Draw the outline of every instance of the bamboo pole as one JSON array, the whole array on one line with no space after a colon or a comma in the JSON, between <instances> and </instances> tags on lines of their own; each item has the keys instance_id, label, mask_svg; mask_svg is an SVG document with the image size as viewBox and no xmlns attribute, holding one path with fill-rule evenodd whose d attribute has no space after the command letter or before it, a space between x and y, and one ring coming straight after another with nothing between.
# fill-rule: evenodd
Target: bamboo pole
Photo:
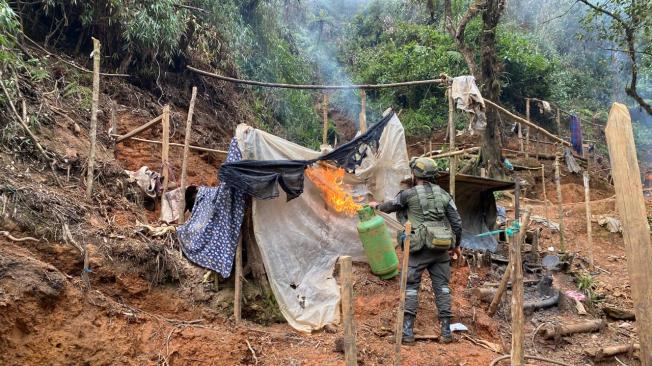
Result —
<instances>
[{"instance_id":1,"label":"bamboo pole","mask_svg":"<svg viewBox=\"0 0 652 366\"><path fill-rule=\"evenodd\" d=\"M328 113L329 97L327 93L324 93L323 96L322 110L323 126L322 143L323 145L327 145L328 141L327 142L328 124Z\"/></svg>"},{"instance_id":2,"label":"bamboo pole","mask_svg":"<svg viewBox=\"0 0 652 366\"><path fill-rule=\"evenodd\" d=\"M543 198L545 206L545 218L549 228L550 221L549 217L549 208L546 190L545 168L544 164L541 164L541 174L542 180Z\"/></svg>"},{"instance_id":3,"label":"bamboo pole","mask_svg":"<svg viewBox=\"0 0 652 366\"><path fill-rule=\"evenodd\" d=\"M184 141L184 145L182 163L181 179L180 183L181 187L181 195L179 213L179 223L182 224L185 222L185 196L187 181L187 168L190 144L190 140L192 129L192 121L197 91L197 87L192 87L191 98L187 117Z\"/></svg>"},{"instance_id":4,"label":"bamboo pole","mask_svg":"<svg viewBox=\"0 0 652 366\"><path fill-rule=\"evenodd\" d=\"M448 121L449 133L449 140L450 142L449 149L452 153L455 149L455 135L456 130L454 124L453 118L454 114L454 103L452 95L452 89L449 85L447 92L448 101L449 107ZM449 161L449 192L454 201L455 198L455 181L457 169L457 160L455 156L450 156Z\"/></svg>"},{"instance_id":5,"label":"bamboo pole","mask_svg":"<svg viewBox=\"0 0 652 366\"><path fill-rule=\"evenodd\" d=\"M116 117L117 109L117 103L115 100L111 100L111 126L111 130L110 134L116 134L118 133L117 128L117 115Z\"/></svg>"},{"instance_id":6,"label":"bamboo pole","mask_svg":"<svg viewBox=\"0 0 652 366\"><path fill-rule=\"evenodd\" d=\"M146 130L150 129L156 124L163 119L163 115L160 115L142 125L127 133L123 135L118 135L116 138L116 144L121 142L145 131Z\"/></svg>"},{"instance_id":7,"label":"bamboo pole","mask_svg":"<svg viewBox=\"0 0 652 366\"><path fill-rule=\"evenodd\" d=\"M560 110L558 107L557 110L556 119L557 133L561 136L562 131L561 128L561 123Z\"/></svg>"},{"instance_id":8,"label":"bamboo pole","mask_svg":"<svg viewBox=\"0 0 652 366\"><path fill-rule=\"evenodd\" d=\"M588 247L587 251L589 258L589 263L592 270L594 268L593 245L592 231L591 222L591 205L590 200L589 173L588 166L583 174L583 178L585 198L586 220Z\"/></svg>"},{"instance_id":9,"label":"bamboo pole","mask_svg":"<svg viewBox=\"0 0 652 366\"><path fill-rule=\"evenodd\" d=\"M240 234L237 245L236 250L234 268L235 266L235 276L234 305L234 318L237 325L241 320L242 296L242 279L243 275L242 258L242 249L243 243L242 234Z\"/></svg>"},{"instance_id":10,"label":"bamboo pole","mask_svg":"<svg viewBox=\"0 0 652 366\"><path fill-rule=\"evenodd\" d=\"M623 233L636 320L639 335L641 351L641 365L646 366L652 366L652 310L652 268L650 264L652 260L652 244L650 236L650 227L648 222L645 202L642 192L642 187L636 149L631 120L628 109L624 104L614 103L609 114L608 122L605 131L609 152L616 197L616 207L619 213L623 228Z\"/></svg>"},{"instance_id":11,"label":"bamboo pole","mask_svg":"<svg viewBox=\"0 0 652 366\"><path fill-rule=\"evenodd\" d=\"M203 147L193 145L189 145L189 149L198 151L214 153L225 155L227 154L227 151L220 150ZM159 141L139 138L133 137L127 139L142 142L149 143L151 144L162 145L162 141ZM181 148L185 147L184 144L170 142L169 145L171 147L181 147ZM110 135L116 137L119 135Z\"/></svg>"},{"instance_id":12,"label":"bamboo pole","mask_svg":"<svg viewBox=\"0 0 652 366\"><path fill-rule=\"evenodd\" d=\"M525 144L525 150L524 148L525 154L525 158L529 158L530 138L530 131L529 127L526 127L525 134L526 134L525 139L526 137ZM527 121L531 122L530 117L530 99L526 97L526 117Z\"/></svg>"},{"instance_id":13,"label":"bamboo pole","mask_svg":"<svg viewBox=\"0 0 652 366\"><path fill-rule=\"evenodd\" d=\"M506 109L495 103L487 99L484 99L485 103L495 108L499 111L505 114L516 121L526 125L538 131L539 131L547 137L551 139L556 142L560 143L567 146L570 146L570 142L566 141L561 138L534 124L512 113Z\"/></svg>"},{"instance_id":14,"label":"bamboo pole","mask_svg":"<svg viewBox=\"0 0 652 366\"><path fill-rule=\"evenodd\" d=\"M162 156L161 154L162 161L162 166L163 188L161 196L161 203L165 198L165 194L167 191L169 183L169 169L170 171L169 162L169 118L170 108L168 104L163 107L162 127Z\"/></svg>"},{"instance_id":15,"label":"bamboo pole","mask_svg":"<svg viewBox=\"0 0 652 366\"><path fill-rule=\"evenodd\" d=\"M405 233L406 233L404 241L400 283L400 297L395 328L395 357L394 366L400 366L401 354L400 355L402 340L402 331L404 318L405 298L406 285L407 285L408 266L410 251L410 235L412 227L410 221L407 221L405 225Z\"/></svg>"},{"instance_id":16,"label":"bamboo pole","mask_svg":"<svg viewBox=\"0 0 652 366\"><path fill-rule=\"evenodd\" d=\"M560 247L560 252L565 252L566 251L564 238L563 209L562 193L560 179L560 172L559 153L557 153L555 157L555 163L554 161L555 171L555 181L557 194L558 206L559 225Z\"/></svg>"},{"instance_id":17,"label":"bamboo pole","mask_svg":"<svg viewBox=\"0 0 652 366\"><path fill-rule=\"evenodd\" d=\"M361 109L359 117L359 121L360 131L361 133L365 133L367 131L366 114L366 93L364 89L360 90L361 105Z\"/></svg>"},{"instance_id":18,"label":"bamboo pole","mask_svg":"<svg viewBox=\"0 0 652 366\"><path fill-rule=\"evenodd\" d=\"M86 198L90 200L92 194L94 179L95 160L96 150L97 120L97 116L99 100L100 52L101 45L99 40L95 38L92 38L93 44L93 85L92 96L91 117L89 135L90 133L90 149L88 161L86 185Z\"/></svg>"},{"instance_id":19,"label":"bamboo pole","mask_svg":"<svg viewBox=\"0 0 652 366\"><path fill-rule=\"evenodd\" d=\"M354 317L353 298L352 262L352 258L349 256L343 256L339 258L340 264L340 273L342 284L341 291L343 324L344 326L344 344L345 362L346 366L353 366L357 365L357 355L355 331Z\"/></svg>"},{"instance_id":20,"label":"bamboo pole","mask_svg":"<svg viewBox=\"0 0 652 366\"><path fill-rule=\"evenodd\" d=\"M531 209L528 207L525 211L523 218L520 223L520 228L511 248L512 252L513 265L512 278L512 299L511 303L512 335L511 365L518 366L524 365L524 325L525 321L523 308L524 300L524 294L523 271L521 256L521 251L522 241L525 236L527 226L529 222Z\"/></svg>"}]
</instances>

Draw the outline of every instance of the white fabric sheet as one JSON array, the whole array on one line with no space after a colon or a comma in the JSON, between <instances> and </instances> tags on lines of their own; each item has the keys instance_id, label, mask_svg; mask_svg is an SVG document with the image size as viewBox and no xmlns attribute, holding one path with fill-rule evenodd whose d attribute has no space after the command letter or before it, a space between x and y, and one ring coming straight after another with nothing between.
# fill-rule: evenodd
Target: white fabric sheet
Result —
<instances>
[{"instance_id":1,"label":"white fabric sheet","mask_svg":"<svg viewBox=\"0 0 652 366\"><path fill-rule=\"evenodd\" d=\"M366 261L361 243L356 230L357 217L349 217L326 208L320 192L306 176L303 195L287 203L284 191L278 198L270 200L253 200L253 221L255 237L260 249L271 287L281 310L289 324L299 331L310 332L331 323L340 323L339 308L340 290L333 276L334 266L339 256L350 255L357 261ZM366 158L356 175L347 175L345 183L362 185L379 201L393 199L399 190L399 182L409 175L408 159L403 127L395 115L385 128L380 138L379 151ZM307 160L318 157L321 152L314 151L245 125L239 125L236 133L244 159L268 160L293 159Z\"/></svg>"}]
</instances>

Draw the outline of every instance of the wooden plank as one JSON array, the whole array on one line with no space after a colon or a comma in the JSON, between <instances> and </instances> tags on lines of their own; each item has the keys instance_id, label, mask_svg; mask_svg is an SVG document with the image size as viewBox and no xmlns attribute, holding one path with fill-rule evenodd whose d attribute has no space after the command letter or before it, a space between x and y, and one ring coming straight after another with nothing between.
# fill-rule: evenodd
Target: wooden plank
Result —
<instances>
[{"instance_id":1,"label":"wooden plank","mask_svg":"<svg viewBox=\"0 0 652 366\"><path fill-rule=\"evenodd\" d=\"M235 273L234 306L234 318L237 325L241 320L242 298L242 280L243 276L242 253L243 239L241 234L238 240L238 243L236 249L235 261L234 265L235 269Z\"/></svg>"},{"instance_id":2,"label":"wooden plank","mask_svg":"<svg viewBox=\"0 0 652 366\"><path fill-rule=\"evenodd\" d=\"M616 205L623 228L623 235L627 257L629 277L634 305L634 309L641 348L641 362L643 366L652 366L652 319L652 265L652 247L645 203L642 193L642 187L639 168L630 115L626 106L619 103L614 103L611 109L605 132L609 150L613 178L616 195Z\"/></svg>"},{"instance_id":3,"label":"wooden plank","mask_svg":"<svg viewBox=\"0 0 652 366\"><path fill-rule=\"evenodd\" d=\"M353 298L352 262L351 256L343 256L339 258L340 268L340 276L342 283L341 291L342 309L344 332L344 344L345 362L346 366L353 366L357 365L357 355L355 331L354 317Z\"/></svg>"},{"instance_id":4,"label":"wooden plank","mask_svg":"<svg viewBox=\"0 0 652 366\"><path fill-rule=\"evenodd\" d=\"M187 117L184 141L184 146L182 162L181 180L180 184L181 188L181 197L179 207L179 223L182 224L185 222L185 196L187 181L187 166L189 153L191 132L192 132L192 121L197 91L197 87L192 87L191 98Z\"/></svg>"},{"instance_id":5,"label":"wooden plank","mask_svg":"<svg viewBox=\"0 0 652 366\"><path fill-rule=\"evenodd\" d=\"M523 307L524 299L523 267L521 257L521 251L522 243L526 235L526 230L530 217L531 209L527 207L520 223L520 228L511 248L511 258L513 259L512 286L511 317L512 321L511 329L512 331L512 342L511 365L520 366L524 366L524 326L525 320Z\"/></svg>"},{"instance_id":6,"label":"wooden plank","mask_svg":"<svg viewBox=\"0 0 652 366\"><path fill-rule=\"evenodd\" d=\"M410 235L412 227L410 221L407 221L405 225L405 232L406 234L403 247L403 253L400 283L400 297L395 328L395 355L394 366L400 366L402 337L402 332L404 317L406 283L407 285L408 266L410 251Z\"/></svg>"},{"instance_id":7,"label":"wooden plank","mask_svg":"<svg viewBox=\"0 0 652 366\"><path fill-rule=\"evenodd\" d=\"M169 105L165 105L163 108L162 127L162 152L161 156L162 168L163 188L162 186L161 202L163 202L165 194L167 191L169 183L169 120L169 113L170 109Z\"/></svg>"},{"instance_id":8,"label":"wooden plank","mask_svg":"<svg viewBox=\"0 0 652 366\"><path fill-rule=\"evenodd\" d=\"M91 200L92 190L93 190L94 176L97 134L97 117L99 101L100 53L101 45L99 40L95 38L92 38L93 44L93 66L94 64L93 77L92 102L91 109L91 117L89 134L90 140L90 147L87 170L86 185L86 198Z\"/></svg>"},{"instance_id":9,"label":"wooden plank","mask_svg":"<svg viewBox=\"0 0 652 366\"><path fill-rule=\"evenodd\" d=\"M559 153L555 157L554 167L555 165L555 181L557 194L558 208L559 233L560 239L560 252L566 252L564 236L563 210L562 193L560 179L560 172Z\"/></svg>"},{"instance_id":10,"label":"wooden plank","mask_svg":"<svg viewBox=\"0 0 652 366\"><path fill-rule=\"evenodd\" d=\"M455 139L456 131L453 119L454 113L454 101L452 95L452 89L450 86L447 91L448 102L449 106L448 122L449 132L449 149L451 152L455 151ZM449 192L454 201L455 198L455 178L457 171L457 161L456 156L450 156L449 161Z\"/></svg>"},{"instance_id":11,"label":"wooden plank","mask_svg":"<svg viewBox=\"0 0 652 366\"><path fill-rule=\"evenodd\" d=\"M162 120L163 116L159 115L153 119L133 130L124 135L121 135L116 138L116 144L139 134L147 130L152 128L155 124Z\"/></svg>"},{"instance_id":12,"label":"wooden plank","mask_svg":"<svg viewBox=\"0 0 652 366\"><path fill-rule=\"evenodd\" d=\"M360 131L361 133L365 133L367 131L366 112L366 93L364 89L360 90L361 105L361 109L359 117L359 121Z\"/></svg>"}]
</instances>

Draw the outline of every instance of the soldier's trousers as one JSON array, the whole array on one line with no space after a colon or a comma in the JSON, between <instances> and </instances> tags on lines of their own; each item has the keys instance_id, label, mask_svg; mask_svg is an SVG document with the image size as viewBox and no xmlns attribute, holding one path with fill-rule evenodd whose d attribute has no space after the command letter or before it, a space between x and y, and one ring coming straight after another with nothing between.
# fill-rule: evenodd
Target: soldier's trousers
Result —
<instances>
[{"instance_id":1,"label":"soldier's trousers","mask_svg":"<svg viewBox=\"0 0 652 366\"><path fill-rule=\"evenodd\" d=\"M406 292L405 313L416 315L418 308L418 295L423 271L427 269L430 275L435 296L435 301L438 311L439 320L452 317L451 304L451 292L449 287L450 273L450 259L448 252L436 251L429 249L423 249L414 253L410 253Z\"/></svg>"}]
</instances>

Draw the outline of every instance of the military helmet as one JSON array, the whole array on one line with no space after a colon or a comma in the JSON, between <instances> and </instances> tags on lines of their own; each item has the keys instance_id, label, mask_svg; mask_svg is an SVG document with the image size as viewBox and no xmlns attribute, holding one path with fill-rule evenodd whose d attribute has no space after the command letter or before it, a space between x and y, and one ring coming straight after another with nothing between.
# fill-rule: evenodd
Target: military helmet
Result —
<instances>
[{"instance_id":1,"label":"military helmet","mask_svg":"<svg viewBox=\"0 0 652 366\"><path fill-rule=\"evenodd\" d=\"M415 157L410 160L409 165L413 173L416 177L425 179L432 178L436 178L438 170L436 163L433 159L424 157Z\"/></svg>"}]
</instances>

